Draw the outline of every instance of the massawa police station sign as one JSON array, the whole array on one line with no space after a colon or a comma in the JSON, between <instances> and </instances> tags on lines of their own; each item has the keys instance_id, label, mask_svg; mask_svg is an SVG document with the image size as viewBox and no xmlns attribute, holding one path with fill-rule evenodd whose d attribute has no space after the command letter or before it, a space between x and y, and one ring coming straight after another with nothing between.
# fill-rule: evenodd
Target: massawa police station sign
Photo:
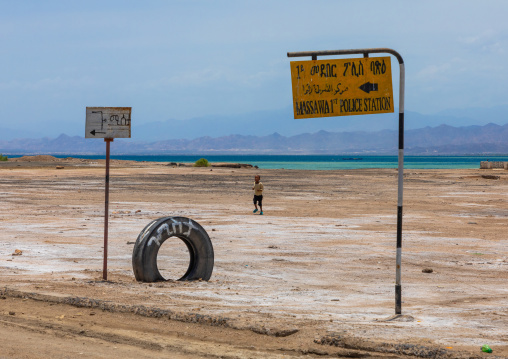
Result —
<instances>
[{"instance_id":1,"label":"massawa police station sign","mask_svg":"<svg viewBox=\"0 0 508 359\"><path fill-rule=\"evenodd\" d=\"M373 58L353 58L324 60L294 61L290 62L291 70L294 114L294 119L367 114L388 113L394 113L391 66L390 57L375 57Z\"/></svg>"}]
</instances>

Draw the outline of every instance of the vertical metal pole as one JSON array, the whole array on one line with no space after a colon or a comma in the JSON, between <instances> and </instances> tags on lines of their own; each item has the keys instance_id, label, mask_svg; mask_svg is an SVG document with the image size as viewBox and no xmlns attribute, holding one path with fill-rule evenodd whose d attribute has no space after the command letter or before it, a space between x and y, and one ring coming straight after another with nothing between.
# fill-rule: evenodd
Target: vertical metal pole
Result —
<instances>
[{"instance_id":1,"label":"vertical metal pole","mask_svg":"<svg viewBox=\"0 0 508 359\"><path fill-rule=\"evenodd\" d=\"M288 52L287 57L296 57L311 56L313 60L317 60L317 56L345 55L358 54L363 54L364 58L368 58L370 53L388 53L394 55L398 60L400 67L399 109L399 129L398 174L398 194L397 217L397 238L396 261L395 307L396 314L401 314L401 258L402 236L403 199L403 175L404 153L404 104L405 82L405 69L403 60L400 54L392 49L384 48L375 48L371 49L336 50L328 51L317 51L295 52Z\"/></svg>"},{"instance_id":2,"label":"vertical metal pole","mask_svg":"<svg viewBox=\"0 0 508 359\"><path fill-rule=\"evenodd\" d=\"M104 140L106 143L106 165L105 188L105 208L104 231L104 248L103 271L103 279L107 281L107 268L108 246L108 230L109 208L109 178L110 156L110 143L114 140L106 138Z\"/></svg>"},{"instance_id":3,"label":"vertical metal pole","mask_svg":"<svg viewBox=\"0 0 508 359\"><path fill-rule=\"evenodd\" d=\"M401 269L402 237L403 198L403 177L404 155L404 103L405 81L405 70L404 63L399 59L400 69L399 107L399 128L398 173L398 195L397 218L397 238L396 261L396 273L395 296L395 314L401 314L402 293L401 292Z\"/></svg>"}]
</instances>

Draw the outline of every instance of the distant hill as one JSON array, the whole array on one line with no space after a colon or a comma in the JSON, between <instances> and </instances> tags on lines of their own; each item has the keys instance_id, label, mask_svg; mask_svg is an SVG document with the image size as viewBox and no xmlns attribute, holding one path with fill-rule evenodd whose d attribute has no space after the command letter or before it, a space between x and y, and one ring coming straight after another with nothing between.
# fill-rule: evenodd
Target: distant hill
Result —
<instances>
[{"instance_id":1,"label":"distant hill","mask_svg":"<svg viewBox=\"0 0 508 359\"><path fill-rule=\"evenodd\" d=\"M294 136L304 133L313 133L323 130L329 132L344 132L367 131L398 130L398 108L394 113L370 115L304 119L295 120L293 116L293 109L289 107L284 109L268 111L261 111L230 116L209 116L184 120L169 119L165 121L144 123L138 124L133 121L133 139L144 141L160 141L168 139L193 139L206 136L219 137L232 134L248 136L267 136L274 133L278 133L284 136ZM452 125L459 122L463 126L477 124L483 125L489 122L506 123L506 117L493 116L491 121L469 118L465 115L457 116L447 113L432 115L426 115L406 110L405 117L405 128L409 130L430 126L434 127L443 124Z\"/></svg>"},{"instance_id":2,"label":"distant hill","mask_svg":"<svg viewBox=\"0 0 508 359\"><path fill-rule=\"evenodd\" d=\"M393 130L398 130L398 109L394 109L396 113L355 116L303 119L297 120L293 119L293 110L290 106L285 108L228 115L210 115L202 117L180 120L168 118L158 119L139 118L134 114L132 125L132 141L154 142L159 141L181 139L189 140L207 136L215 138L231 135L256 136L267 136L276 133L289 137L305 133L315 133L322 130L329 132L345 132ZM508 123L508 105L489 108L452 109L434 114L423 114L405 110L405 130L414 130L429 126L434 127L444 124L455 126L485 125L489 123L503 124ZM7 123L0 125L0 141L8 141L18 138L31 138L42 137L55 138L61 133L84 136L84 118L66 118L64 122L60 120L36 122L27 126L22 120L8 125L18 127L6 128Z\"/></svg>"},{"instance_id":3,"label":"distant hill","mask_svg":"<svg viewBox=\"0 0 508 359\"><path fill-rule=\"evenodd\" d=\"M113 154L137 154L141 155L156 154L360 154L397 154L398 142L398 132L393 130L383 130L372 132L357 131L347 132L335 132L321 131L290 136L283 136L277 133L264 136L234 135L217 137L201 137L194 139L180 139L145 142L126 139L117 139L113 142L112 149ZM456 127L445 125L409 130L405 131L405 148L407 154L461 155L466 154L508 154L508 125L487 124L483 126L474 126ZM63 134L56 138L28 139L0 141L0 154L104 154L105 148L104 142L99 139L87 139L77 136L71 137Z\"/></svg>"}]
</instances>

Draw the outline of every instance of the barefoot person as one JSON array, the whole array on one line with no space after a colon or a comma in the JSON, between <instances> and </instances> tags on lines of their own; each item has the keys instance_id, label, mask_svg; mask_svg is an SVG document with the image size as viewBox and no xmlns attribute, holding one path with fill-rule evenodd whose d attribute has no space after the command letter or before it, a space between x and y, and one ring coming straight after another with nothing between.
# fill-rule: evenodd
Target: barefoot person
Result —
<instances>
[{"instance_id":1,"label":"barefoot person","mask_svg":"<svg viewBox=\"0 0 508 359\"><path fill-rule=\"evenodd\" d=\"M254 190L254 196L253 201L255 208L253 212L254 213L258 212L258 208L257 204L259 204L260 215L263 215L262 203L263 195L263 189L264 189L263 185L260 181L260 177L261 176L257 175L255 177L255 181L254 185L252 189Z\"/></svg>"}]
</instances>

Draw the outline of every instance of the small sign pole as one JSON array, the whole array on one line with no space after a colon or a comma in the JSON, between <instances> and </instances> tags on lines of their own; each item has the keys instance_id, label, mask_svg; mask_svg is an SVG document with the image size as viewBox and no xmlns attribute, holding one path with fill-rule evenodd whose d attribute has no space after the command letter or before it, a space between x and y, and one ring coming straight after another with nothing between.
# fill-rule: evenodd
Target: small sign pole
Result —
<instances>
[{"instance_id":1,"label":"small sign pole","mask_svg":"<svg viewBox=\"0 0 508 359\"><path fill-rule=\"evenodd\" d=\"M104 248L103 271L103 279L107 281L107 269L108 247L108 233L109 211L109 185L110 153L110 144L114 140L106 137L104 140L106 143L106 165L105 188L105 205L104 240Z\"/></svg>"},{"instance_id":2,"label":"small sign pole","mask_svg":"<svg viewBox=\"0 0 508 359\"><path fill-rule=\"evenodd\" d=\"M85 138L103 138L106 143L106 164L105 187L104 239L103 279L107 281L108 236L109 208L109 178L110 156L110 145L114 138L131 138L131 107L86 107Z\"/></svg>"}]
</instances>

